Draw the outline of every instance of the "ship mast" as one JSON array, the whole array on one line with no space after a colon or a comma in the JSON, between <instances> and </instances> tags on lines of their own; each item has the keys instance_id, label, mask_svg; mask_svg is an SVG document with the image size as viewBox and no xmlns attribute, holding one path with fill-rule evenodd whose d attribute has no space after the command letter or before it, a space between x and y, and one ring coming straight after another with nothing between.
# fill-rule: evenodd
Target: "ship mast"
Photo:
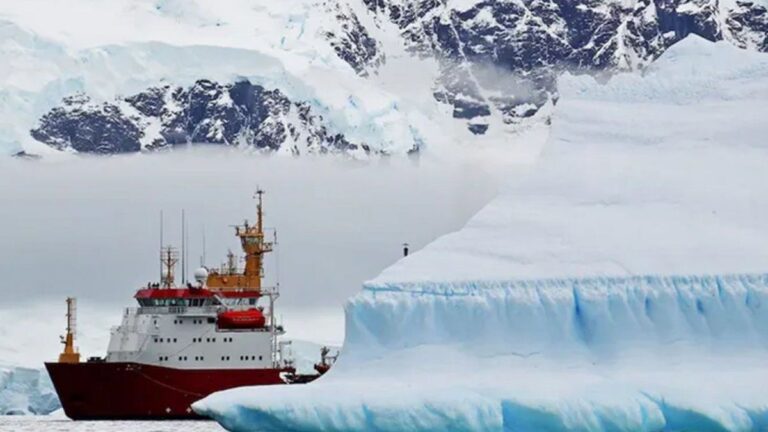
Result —
<instances>
[{"instance_id":1,"label":"ship mast","mask_svg":"<svg viewBox=\"0 0 768 432\"><path fill-rule=\"evenodd\" d=\"M263 259L265 254L272 251L272 243L264 241L263 220L263 198L264 190L258 189L254 198L257 198L257 216L256 227L249 226L246 220L243 226L236 227L236 235L240 237L242 249L246 253L244 274L251 283L247 286L242 288L260 290L263 276Z\"/></svg>"},{"instance_id":2,"label":"ship mast","mask_svg":"<svg viewBox=\"0 0 768 432\"><path fill-rule=\"evenodd\" d=\"M76 299L71 297L66 299L67 307L67 315L66 313L67 320L66 335L62 338L62 342L64 345L64 350L59 356L59 363L79 363L80 359L80 355L76 350L74 346L74 342L76 330Z\"/></svg>"},{"instance_id":3,"label":"ship mast","mask_svg":"<svg viewBox=\"0 0 768 432\"><path fill-rule=\"evenodd\" d=\"M172 288L175 284L175 266L178 261L178 253L175 248L169 246L162 248L160 257L163 270L161 284L165 288Z\"/></svg>"},{"instance_id":4,"label":"ship mast","mask_svg":"<svg viewBox=\"0 0 768 432\"><path fill-rule=\"evenodd\" d=\"M229 290L250 291L261 291L262 287L264 256L273 250L273 243L265 240L265 236L263 224L263 190L259 189L254 196L257 201L256 221L255 226L250 224L247 220L241 225L235 226L235 234L240 240L241 247L245 255L245 267L240 273L234 262L234 255L228 255L227 265L219 271L210 273L207 282L207 287L212 290L225 291Z\"/></svg>"}]
</instances>

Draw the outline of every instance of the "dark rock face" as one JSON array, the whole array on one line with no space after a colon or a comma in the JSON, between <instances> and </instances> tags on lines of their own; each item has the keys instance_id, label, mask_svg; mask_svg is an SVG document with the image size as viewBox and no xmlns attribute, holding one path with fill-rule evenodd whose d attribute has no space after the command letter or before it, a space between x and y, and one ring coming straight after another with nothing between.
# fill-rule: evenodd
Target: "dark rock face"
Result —
<instances>
[{"instance_id":1,"label":"dark rock face","mask_svg":"<svg viewBox=\"0 0 768 432\"><path fill-rule=\"evenodd\" d=\"M743 48L753 48L764 52L768 52L768 11L765 6L755 4L751 1L737 1L737 6L727 18L727 23L732 34L736 40L737 45Z\"/></svg>"},{"instance_id":2,"label":"dark rock face","mask_svg":"<svg viewBox=\"0 0 768 432\"><path fill-rule=\"evenodd\" d=\"M157 87L146 90L146 91L125 99L142 114L151 117L158 117L162 115L165 102L164 98L167 87Z\"/></svg>"},{"instance_id":3,"label":"dark rock face","mask_svg":"<svg viewBox=\"0 0 768 432\"><path fill-rule=\"evenodd\" d=\"M451 9L443 0L417 0L406 2L383 0L362 0L371 12L396 24L410 49L419 56L434 57L440 62L440 77L433 92L437 100L454 106L454 117L469 120L470 129L476 133L483 133L484 118L496 110L508 124L532 115L546 102L556 97L556 78L563 70L598 74L641 68L659 56L671 45L691 34L715 41L726 39L741 47L768 51L768 16L764 7L749 1L739 1L734 9L723 12L718 0L639 0L632 2L608 2L601 0L527 0L519 1L479 0L466 10Z\"/></svg>"},{"instance_id":4,"label":"dark rock face","mask_svg":"<svg viewBox=\"0 0 768 432\"><path fill-rule=\"evenodd\" d=\"M55 108L43 116L38 127L31 131L32 137L51 146L60 150L69 149L85 153L108 154L134 152L139 151L141 147L140 140L142 132L135 123L124 114L119 107L111 103L95 104L85 95L77 95L63 99L62 106Z\"/></svg>"},{"instance_id":5,"label":"dark rock face","mask_svg":"<svg viewBox=\"0 0 768 432\"><path fill-rule=\"evenodd\" d=\"M386 60L378 42L373 38L359 20L356 14L346 4L336 1L327 1L322 3L327 12L335 17L338 28L326 31L325 36L327 40L334 49L339 58L347 62L360 76L367 76L378 68Z\"/></svg>"},{"instance_id":6,"label":"dark rock face","mask_svg":"<svg viewBox=\"0 0 768 432\"><path fill-rule=\"evenodd\" d=\"M244 80L231 84L222 84L207 80L200 80L188 88L166 86L150 88L140 93L112 103L94 104L87 96L79 95L64 99L62 106L54 108L42 118L38 127L30 132L34 138L59 149L69 149L86 153L122 153L156 149L181 144L205 143L271 150L286 148L293 154L312 153L370 151L368 145L351 143L343 135L330 132L321 116L315 115L308 103L291 101L278 90L269 90Z\"/></svg>"}]
</instances>

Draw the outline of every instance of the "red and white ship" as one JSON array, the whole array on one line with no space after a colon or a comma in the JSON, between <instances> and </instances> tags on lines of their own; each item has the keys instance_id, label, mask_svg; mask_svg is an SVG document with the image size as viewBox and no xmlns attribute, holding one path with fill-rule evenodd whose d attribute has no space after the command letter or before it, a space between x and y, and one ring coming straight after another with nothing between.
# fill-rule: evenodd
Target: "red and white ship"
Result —
<instances>
[{"instance_id":1,"label":"red and white ship","mask_svg":"<svg viewBox=\"0 0 768 432\"><path fill-rule=\"evenodd\" d=\"M138 290L135 295L139 307L125 309L121 325L112 330L106 357L82 362L74 347L75 299L68 299L68 324L64 351L57 362L45 363L66 415L72 419L189 419L198 417L190 408L192 403L216 391L242 386L287 384L309 382L327 369L326 348L316 375L297 375L291 361L283 355L285 345L277 339L285 332L275 321L275 302L279 294L276 288L262 287L264 255L272 251L273 243L266 240L262 222L262 191L258 191L257 220L255 225L244 224L235 228L245 257L245 267L239 270L233 254L229 254L227 263L218 269L201 268L195 271L195 284L175 285L174 268L178 259L175 249L165 246L161 252L163 270L160 282Z\"/></svg>"}]
</instances>

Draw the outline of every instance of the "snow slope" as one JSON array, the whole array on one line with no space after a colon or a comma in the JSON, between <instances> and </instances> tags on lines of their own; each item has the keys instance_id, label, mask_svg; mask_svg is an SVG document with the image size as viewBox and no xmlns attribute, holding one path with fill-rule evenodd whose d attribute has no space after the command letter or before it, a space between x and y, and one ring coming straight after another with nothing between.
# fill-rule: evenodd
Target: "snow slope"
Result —
<instances>
[{"instance_id":1,"label":"snow slope","mask_svg":"<svg viewBox=\"0 0 768 432\"><path fill-rule=\"evenodd\" d=\"M552 134L545 152L526 180L510 187L458 232L446 236L386 270L349 301L346 310L346 340L339 363L323 379L304 387L244 388L215 394L194 405L195 410L213 416L229 430L344 430L675 431L756 431L768 429L768 302L768 276L765 272L766 250L760 241L768 234L765 164L768 160L765 115L768 111L768 58L690 38L668 51L646 76L620 75L603 87L587 78L565 77L562 99L554 115Z\"/></svg>"}]
</instances>

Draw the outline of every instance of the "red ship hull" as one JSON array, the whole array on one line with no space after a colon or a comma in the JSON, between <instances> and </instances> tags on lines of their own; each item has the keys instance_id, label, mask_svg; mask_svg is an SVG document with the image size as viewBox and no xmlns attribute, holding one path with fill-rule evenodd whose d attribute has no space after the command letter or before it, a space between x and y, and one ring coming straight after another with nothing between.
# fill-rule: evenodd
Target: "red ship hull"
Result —
<instances>
[{"instance_id":1,"label":"red ship hull","mask_svg":"<svg viewBox=\"0 0 768 432\"><path fill-rule=\"evenodd\" d=\"M280 373L294 371L290 369L223 369L209 370L175 369L127 362L97 363L46 363L46 367L57 392L66 416L74 420L124 420L201 419L190 408L191 404L214 392L244 386L285 384Z\"/></svg>"}]
</instances>

